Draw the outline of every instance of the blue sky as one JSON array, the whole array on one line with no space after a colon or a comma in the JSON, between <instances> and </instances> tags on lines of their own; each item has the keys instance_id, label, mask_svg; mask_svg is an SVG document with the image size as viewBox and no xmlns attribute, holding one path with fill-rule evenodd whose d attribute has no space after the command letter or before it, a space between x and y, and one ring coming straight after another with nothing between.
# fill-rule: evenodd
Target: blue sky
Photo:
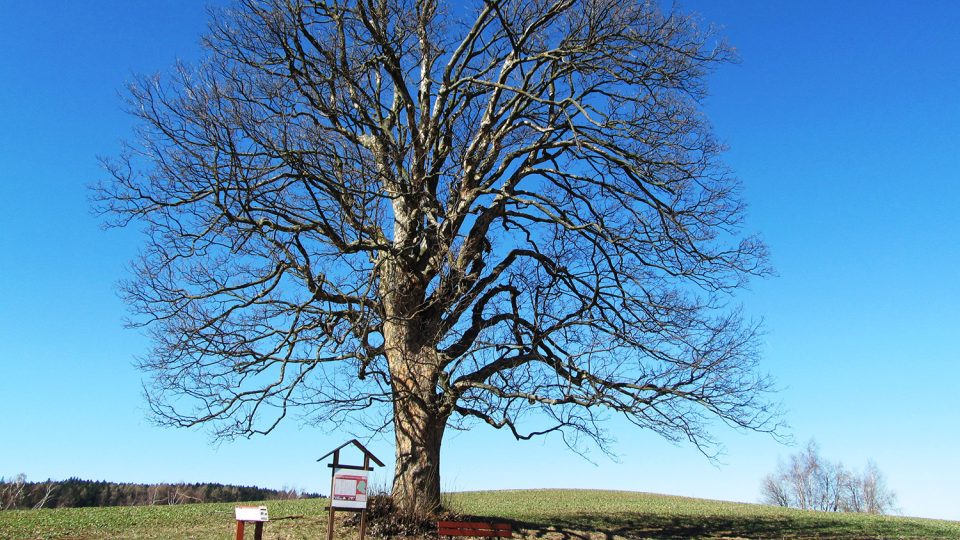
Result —
<instances>
[{"instance_id":1,"label":"blue sky","mask_svg":"<svg viewBox=\"0 0 960 540\"><path fill-rule=\"evenodd\" d=\"M712 95L705 106L719 136L731 146L726 160L742 180L750 210L748 228L764 235L780 276L756 282L741 297L748 314L765 320L764 367L779 380L793 435L800 442L816 437L825 456L859 469L872 458L886 474L905 514L960 519L960 472L955 452L960 446L960 279L960 215L955 207L960 200L960 31L960 4L953 2L824 2L705 1L681 3L721 27L739 51L742 63L723 67L711 79ZM272 436L212 446L204 431L155 429L146 419L134 357L146 351L146 337L121 327L126 312L114 288L142 240L136 230L102 231L88 208L86 186L103 177L95 156L115 154L133 123L122 111L121 88L135 74L169 70L175 58L196 58L207 15L201 3L190 1L0 2L0 400L0 477L23 472L33 479L79 477L123 481L215 481L327 491L328 470L313 461L348 436L290 423ZM756 502L761 478L793 450L761 435L719 429L726 451L719 464L708 463L695 449L672 444L613 422L618 462L595 453L592 464L566 451L559 439L516 444L507 434L481 428L448 436L442 456L445 490L551 487L612 488ZM370 448L392 462L392 442L374 440ZM373 483L388 483L390 470L378 472Z\"/></svg>"}]
</instances>

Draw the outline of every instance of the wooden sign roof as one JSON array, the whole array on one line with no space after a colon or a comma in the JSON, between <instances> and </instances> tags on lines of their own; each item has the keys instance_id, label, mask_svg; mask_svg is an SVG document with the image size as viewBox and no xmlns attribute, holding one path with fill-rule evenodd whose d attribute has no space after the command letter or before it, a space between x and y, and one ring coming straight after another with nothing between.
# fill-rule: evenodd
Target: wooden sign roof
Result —
<instances>
[{"instance_id":1,"label":"wooden sign roof","mask_svg":"<svg viewBox=\"0 0 960 540\"><path fill-rule=\"evenodd\" d=\"M382 467L385 464L379 460L375 455L363 446L360 442L355 439L351 439L343 444L317 459L318 462L321 461L337 452L352 443L354 445L365 455L370 458L373 462Z\"/></svg>"}]
</instances>

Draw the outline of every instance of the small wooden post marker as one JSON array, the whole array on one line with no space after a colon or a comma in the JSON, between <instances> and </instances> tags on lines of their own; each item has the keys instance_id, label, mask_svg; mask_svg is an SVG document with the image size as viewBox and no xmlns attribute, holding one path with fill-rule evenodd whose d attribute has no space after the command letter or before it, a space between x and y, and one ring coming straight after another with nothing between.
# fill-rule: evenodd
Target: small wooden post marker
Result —
<instances>
[{"instance_id":1,"label":"small wooden post marker","mask_svg":"<svg viewBox=\"0 0 960 540\"><path fill-rule=\"evenodd\" d=\"M373 468L370 464L371 460L379 466L385 466L382 462L361 444L356 439L352 439L316 460L321 461L332 455L334 460L328 465L332 470L331 487L329 500L327 540L333 540L334 530L334 515L336 509L360 512L360 524L359 539L364 540L366 525L365 511L367 504L368 474ZM363 466L340 464L340 450L350 444L355 445L363 454Z\"/></svg>"},{"instance_id":2,"label":"small wooden post marker","mask_svg":"<svg viewBox=\"0 0 960 540\"><path fill-rule=\"evenodd\" d=\"M265 506L240 506L235 508L235 517L237 522L236 535L236 540L244 540L244 533L245 523L250 522L255 523L255 527L254 536L255 540L262 540L263 532L264 522L269 521L268 511Z\"/></svg>"}]
</instances>

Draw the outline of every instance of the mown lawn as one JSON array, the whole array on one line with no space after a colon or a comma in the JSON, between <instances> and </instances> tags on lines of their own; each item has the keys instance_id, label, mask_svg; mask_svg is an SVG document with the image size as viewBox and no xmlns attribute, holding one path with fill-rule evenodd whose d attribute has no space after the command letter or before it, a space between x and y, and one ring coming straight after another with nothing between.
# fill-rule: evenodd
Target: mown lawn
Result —
<instances>
[{"instance_id":1,"label":"mown lawn","mask_svg":"<svg viewBox=\"0 0 960 540\"><path fill-rule=\"evenodd\" d=\"M934 538L960 538L960 523L922 519L793 511L757 505L741 504L628 492L565 490L532 490L458 493L448 496L448 503L453 510L465 515L482 516L514 523L518 538L553 540L612 540L618 538ZM233 504L196 504L171 507L163 506L114 508L66 509L0 512L0 540L60 539L81 540L105 539L222 540L233 538ZM324 539L326 527L325 500L267 501L272 521L266 525L265 540ZM356 539L356 530L342 525L337 530L337 540ZM252 539L252 526L247 537Z\"/></svg>"}]
</instances>

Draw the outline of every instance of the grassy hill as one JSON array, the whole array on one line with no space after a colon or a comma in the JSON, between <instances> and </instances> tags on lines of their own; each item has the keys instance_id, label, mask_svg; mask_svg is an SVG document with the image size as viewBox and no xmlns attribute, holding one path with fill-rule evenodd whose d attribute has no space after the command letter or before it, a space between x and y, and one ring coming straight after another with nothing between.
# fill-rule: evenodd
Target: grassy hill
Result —
<instances>
[{"instance_id":1,"label":"grassy hill","mask_svg":"<svg viewBox=\"0 0 960 540\"><path fill-rule=\"evenodd\" d=\"M469 492L450 495L448 503L456 511L466 515L485 516L514 523L518 537L554 540L610 540L621 538L960 538L960 522L894 517L795 511L770 507L629 492L571 490L529 490L524 491ZM165 506L65 509L0 512L0 540L63 539L185 539L208 540L232 538L233 524L232 503ZM265 540L300 540L324 538L326 523L325 500L267 501L272 521L266 525ZM338 540L352 540L357 537L354 529L341 525L337 534Z\"/></svg>"}]
</instances>

